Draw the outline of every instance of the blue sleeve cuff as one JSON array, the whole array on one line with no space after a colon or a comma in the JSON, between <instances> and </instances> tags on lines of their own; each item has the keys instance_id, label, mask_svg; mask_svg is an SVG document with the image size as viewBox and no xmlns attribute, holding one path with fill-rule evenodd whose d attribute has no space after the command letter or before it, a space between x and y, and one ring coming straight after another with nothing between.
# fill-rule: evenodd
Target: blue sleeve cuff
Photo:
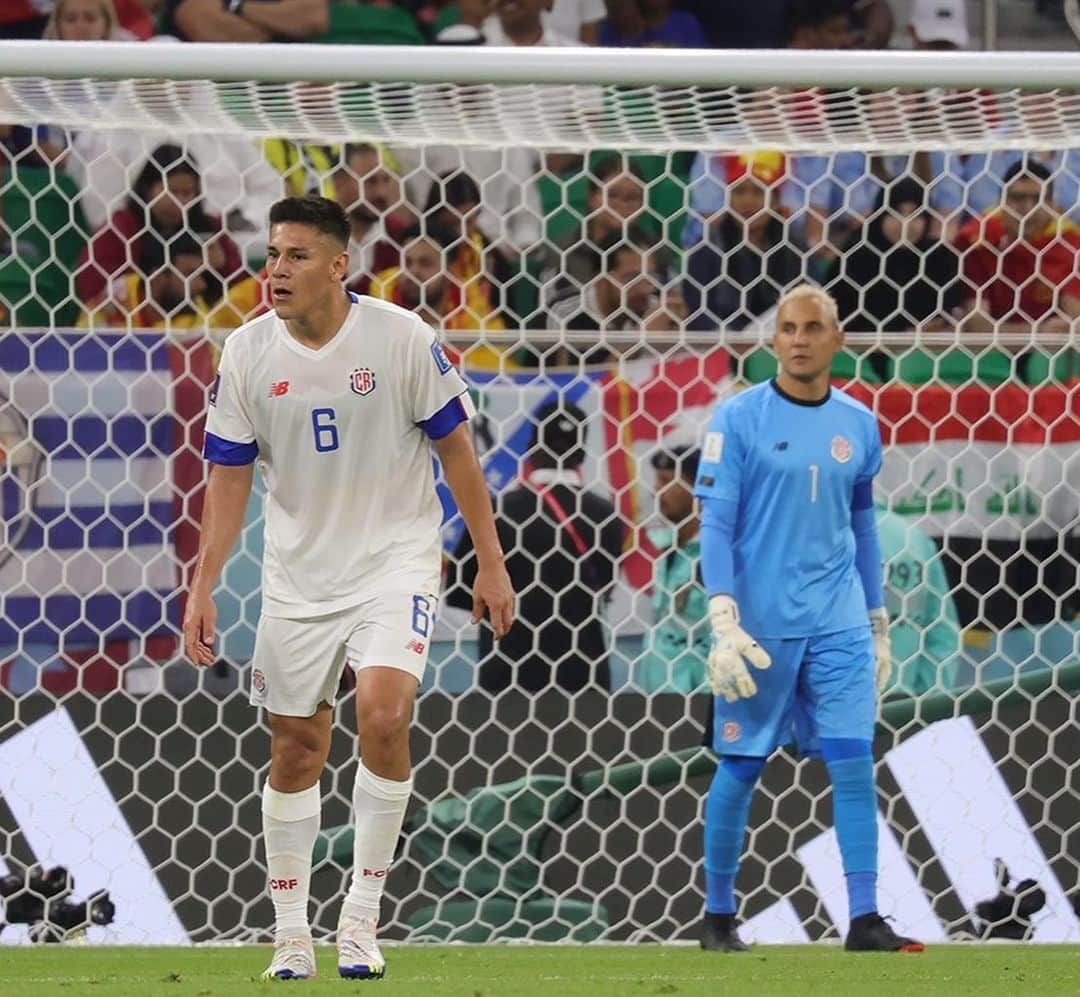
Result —
<instances>
[{"instance_id":1,"label":"blue sleeve cuff","mask_svg":"<svg viewBox=\"0 0 1080 997\"><path fill-rule=\"evenodd\" d=\"M737 504L727 500L703 498L701 502L702 511L701 546L701 563L702 577L708 597L724 593L734 595L734 569L733 546L734 527L737 514Z\"/></svg>"},{"instance_id":2,"label":"blue sleeve cuff","mask_svg":"<svg viewBox=\"0 0 1080 997\"><path fill-rule=\"evenodd\" d=\"M872 481L868 480L860 480L855 483L851 508L853 512L873 507L873 490Z\"/></svg>"},{"instance_id":3,"label":"blue sleeve cuff","mask_svg":"<svg viewBox=\"0 0 1080 997\"><path fill-rule=\"evenodd\" d=\"M438 440L445 437L463 422L468 421L468 416L460 396L453 398L429 418L418 423L431 440Z\"/></svg>"},{"instance_id":4,"label":"blue sleeve cuff","mask_svg":"<svg viewBox=\"0 0 1080 997\"><path fill-rule=\"evenodd\" d=\"M223 439L208 431L205 435L204 448L204 456L206 460L220 465L231 466L241 466L253 463L258 455L258 447L256 443L239 443Z\"/></svg>"},{"instance_id":5,"label":"blue sleeve cuff","mask_svg":"<svg viewBox=\"0 0 1080 997\"><path fill-rule=\"evenodd\" d=\"M885 605L883 586L883 566L874 510L870 508L852 512L852 526L856 544L855 553L856 567L863 585L868 610L880 608Z\"/></svg>"}]
</instances>

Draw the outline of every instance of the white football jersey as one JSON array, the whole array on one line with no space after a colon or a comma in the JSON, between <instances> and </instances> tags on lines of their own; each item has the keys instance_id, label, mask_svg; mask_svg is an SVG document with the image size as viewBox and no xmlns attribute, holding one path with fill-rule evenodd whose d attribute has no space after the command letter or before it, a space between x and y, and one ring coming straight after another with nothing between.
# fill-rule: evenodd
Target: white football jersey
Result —
<instances>
[{"instance_id":1,"label":"white football jersey","mask_svg":"<svg viewBox=\"0 0 1080 997\"><path fill-rule=\"evenodd\" d=\"M267 485L263 574L263 612L273 617L309 618L356 606L387 571L430 567L433 574L439 572L441 507L434 486L430 439L439 439L476 413L463 380L447 358L433 330L412 313L390 303L355 295L344 325L330 342L317 351L299 343L273 311L246 324L227 337L217 379L209 397L204 456L215 464L240 465L257 460Z\"/></svg>"}]
</instances>

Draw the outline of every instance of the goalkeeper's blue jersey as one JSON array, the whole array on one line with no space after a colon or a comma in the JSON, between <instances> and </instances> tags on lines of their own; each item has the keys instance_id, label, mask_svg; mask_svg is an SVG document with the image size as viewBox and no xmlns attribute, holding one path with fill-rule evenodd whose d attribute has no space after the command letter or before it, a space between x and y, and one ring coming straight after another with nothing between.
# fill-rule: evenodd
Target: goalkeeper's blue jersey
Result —
<instances>
[{"instance_id":1,"label":"goalkeeper's blue jersey","mask_svg":"<svg viewBox=\"0 0 1080 997\"><path fill-rule=\"evenodd\" d=\"M734 515L733 545L734 591L744 629L758 639L811 637L867 625L867 606L855 561L855 539L852 527L852 502L857 483L866 491L881 465L881 445L876 419L863 404L834 388L821 403L803 403L784 395L774 381L755 386L721 403L713 414L703 446L695 492L702 503L729 520Z\"/></svg>"}]
</instances>

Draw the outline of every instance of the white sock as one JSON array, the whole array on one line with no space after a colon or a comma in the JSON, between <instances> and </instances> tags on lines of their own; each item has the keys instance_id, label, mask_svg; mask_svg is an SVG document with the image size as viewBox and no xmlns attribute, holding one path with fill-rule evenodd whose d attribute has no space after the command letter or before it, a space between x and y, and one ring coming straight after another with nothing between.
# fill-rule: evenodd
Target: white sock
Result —
<instances>
[{"instance_id":1,"label":"white sock","mask_svg":"<svg viewBox=\"0 0 1080 997\"><path fill-rule=\"evenodd\" d=\"M284 938L310 934L308 906L313 850L320 826L321 795L318 783L300 792L284 793L271 789L268 780L264 787L262 799L263 828L266 851L269 888L275 911L275 939L279 941Z\"/></svg>"},{"instance_id":2,"label":"white sock","mask_svg":"<svg viewBox=\"0 0 1080 997\"><path fill-rule=\"evenodd\" d=\"M412 789L412 777L402 782L385 779L372 774L361 761L358 765L353 794L355 835L354 842L354 866L350 887L341 914L378 921L380 902Z\"/></svg>"}]
</instances>

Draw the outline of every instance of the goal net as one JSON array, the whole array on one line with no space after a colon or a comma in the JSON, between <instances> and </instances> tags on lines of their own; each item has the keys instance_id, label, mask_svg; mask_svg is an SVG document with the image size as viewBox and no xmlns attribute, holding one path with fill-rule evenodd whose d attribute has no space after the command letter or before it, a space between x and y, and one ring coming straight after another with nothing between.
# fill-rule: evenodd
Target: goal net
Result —
<instances>
[{"instance_id":1,"label":"goal net","mask_svg":"<svg viewBox=\"0 0 1080 997\"><path fill-rule=\"evenodd\" d=\"M200 673L183 660L178 631L203 508L203 414L223 339L264 304L266 211L282 195L318 191L343 203L351 219L349 287L417 309L438 327L477 400L474 440L499 512L521 599L517 638L493 653L462 607L471 564L460 518L444 486L446 586L412 736L416 789L382 911L386 938L402 940L672 941L694 939L703 904L701 810L715 758L701 747L710 703L703 677L708 638L692 508L684 482L714 403L775 373L769 342L778 296L805 280L832 290L847 334L834 382L875 411L886 453L876 488L895 664L876 730L882 906L901 932L932 942L964 936L1080 942L1080 741L1077 730L1080 487L1080 101L1064 62L955 54L640 53L632 65L608 52L359 49L0 43L0 477L5 529L0 559L0 875L8 922L0 944L25 942L34 898L75 905L106 890L116 913L89 926L91 941L140 944L267 938L272 919L260 835L259 793L267 770L268 730L246 701L260 601L261 484L219 588L219 664ZM739 890L749 940L812 941L846 932L843 879L824 768L785 749L770 762L754 802ZM349 801L355 764L352 696L342 689L312 884L316 932L332 932L351 856ZM34 866L69 870L71 892L28 876ZM514 524L508 511L523 490L537 511ZM557 513L539 495L548 488L571 497Z\"/></svg>"}]
</instances>

